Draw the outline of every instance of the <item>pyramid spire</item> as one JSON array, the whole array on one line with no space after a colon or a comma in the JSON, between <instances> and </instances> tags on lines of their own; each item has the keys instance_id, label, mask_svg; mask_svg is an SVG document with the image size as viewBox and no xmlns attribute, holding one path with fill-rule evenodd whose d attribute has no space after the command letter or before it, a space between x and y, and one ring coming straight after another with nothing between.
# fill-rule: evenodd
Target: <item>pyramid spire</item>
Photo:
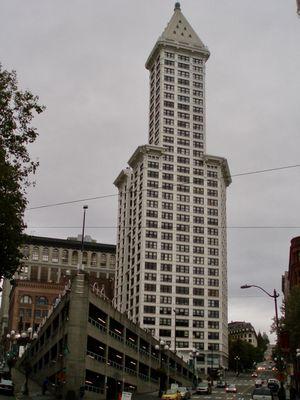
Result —
<instances>
[{"instance_id":1,"label":"pyramid spire","mask_svg":"<svg viewBox=\"0 0 300 400\"><path fill-rule=\"evenodd\" d=\"M203 43L199 37L185 17L181 11L180 3L176 1L173 15L172 17L162 34L157 41L146 63L146 67L147 67L152 58L153 55L160 46L164 46L168 45L173 47L176 46L176 48L180 47L184 49L189 50L195 51L204 54L208 58L210 54L208 49Z\"/></svg>"}]
</instances>

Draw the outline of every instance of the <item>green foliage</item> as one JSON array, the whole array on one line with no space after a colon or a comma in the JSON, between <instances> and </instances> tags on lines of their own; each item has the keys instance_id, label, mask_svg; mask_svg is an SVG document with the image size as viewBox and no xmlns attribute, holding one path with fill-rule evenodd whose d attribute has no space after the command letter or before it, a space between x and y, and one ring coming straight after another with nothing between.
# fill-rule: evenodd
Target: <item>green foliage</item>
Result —
<instances>
[{"instance_id":1,"label":"green foliage","mask_svg":"<svg viewBox=\"0 0 300 400\"><path fill-rule=\"evenodd\" d=\"M238 370L250 370L253 368L254 364L259 362L263 360L264 351L258 347L254 347L251 343L238 339L236 340L229 340L229 370L236 370L238 365ZM236 357L239 357L239 361L236 360Z\"/></svg>"},{"instance_id":2,"label":"green foliage","mask_svg":"<svg viewBox=\"0 0 300 400\"><path fill-rule=\"evenodd\" d=\"M263 333L263 335L259 332L258 331L257 338L257 347L259 348L263 355L264 353L267 349L268 343L269 345L269 340L267 335L265 334L267 333Z\"/></svg>"},{"instance_id":3,"label":"green foliage","mask_svg":"<svg viewBox=\"0 0 300 400\"><path fill-rule=\"evenodd\" d=\"M20 265L21 254L19 249L23 241L23 234L25 227L23 219L25 208L27 203L26 196L26 189L31 185L30 176L35 173L38 163L31 160L27 147L29 144L34 142L38 134L36 130L31 124L34 115L42 112L45 107L38 105L38 97L33 95L27 90L23 92L18 89L18 85L16 73L4 70L0 63L0 176L0 277L11 278L14 273Z\"/></svg>"}]
</instances>

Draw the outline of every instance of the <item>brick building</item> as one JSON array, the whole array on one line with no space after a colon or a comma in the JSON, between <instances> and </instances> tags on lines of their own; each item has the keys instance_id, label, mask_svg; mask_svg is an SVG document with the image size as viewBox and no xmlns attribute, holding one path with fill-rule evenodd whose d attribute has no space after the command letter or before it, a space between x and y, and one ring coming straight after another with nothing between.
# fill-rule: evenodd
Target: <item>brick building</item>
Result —
<instances>
[{"instance_id":1,"label":"brick building","mask_svg":"<svg viewBox=\"0 0 300 400\"><path fill-rule=\"evenodd\" d=\"M25 244L22 248L23 257L20 269L16 272L12 281L6 280L3 285L0 319L1 329L1 335L12 330L19 331L25 330L31 327L35 330L39 324L47 315L49 310L63 291L67 282L81 269L89 273L96 287L112 300L113 294L113 286L115 270L115 246L110 244L100 244L86 236L81 252L81 238L62 239L33 236L28 236Z\"/></svg>"}]
</instances>

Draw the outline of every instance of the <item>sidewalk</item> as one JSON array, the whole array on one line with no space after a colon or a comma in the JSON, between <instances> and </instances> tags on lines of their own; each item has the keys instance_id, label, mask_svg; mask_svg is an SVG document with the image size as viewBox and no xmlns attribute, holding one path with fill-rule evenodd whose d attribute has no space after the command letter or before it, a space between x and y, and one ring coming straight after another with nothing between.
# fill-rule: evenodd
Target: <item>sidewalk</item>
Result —
<instances>
[{"instance_id":1,"label":"sidewalk","mask_svg":"<svg viewBox=\"0 0 300 400\"><path fill-rule=\"evenodd\" d=\"M25 375L18 370L14 368L12 370L12 379L14 383L15 387L15 398L18 400L53 400L56 398L48 392L47 393L46 395L42 395L42 390L41 386L37 384L37 383L30 379L28 381L29 396L23 394L22 391L25 381Z\"/></svg>"}]
</instances>

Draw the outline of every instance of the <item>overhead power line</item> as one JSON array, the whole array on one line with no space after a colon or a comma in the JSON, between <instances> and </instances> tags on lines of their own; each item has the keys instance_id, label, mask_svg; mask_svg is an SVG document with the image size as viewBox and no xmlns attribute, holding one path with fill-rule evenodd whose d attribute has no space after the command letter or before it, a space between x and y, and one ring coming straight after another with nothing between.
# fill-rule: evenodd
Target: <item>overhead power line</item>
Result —
<instances>
[{"instance_id":1,"label":"overhead power line","mask_svg":"<svg viewBox=\"0 0 300 400\"><path fill-rule=\"evenodd\" d=\"M119 194L109 194L111 195L106 195L91 197L80 199L69 201L54 203L37 206L28 208L28 210L38 209L51 207L69 204L77 203L94 200L99 199L100 199L119 196L117 195Z\"/></svg>"},{"instance_id":2,"label":"overhead power line","mask_svg":"<svg viewBox=\"0 0 300 400\"><path fill-rule=\"evenodd\" d=\"M78 203L95 200L107 198L112 197L116 197L120 194L116 193L118 194L99 195L101 196L90 197L79 199L68 201L53 203L41 205L40 206L30 207L26 210L33 210L52 207L70 204ZM300 164L294 164L296 165L292 165L279 167L267 169L258 170L241 173L235 174L230 175L231 178L242 176L258 174L277 171L282 170L300 167ZM146 188L142 190L153 189L160 189L158 188Z\"/></svg>"},{"instance_id":3,"label":"overhead power line","mask_svg":"<svg viewBox=\"0 0 300 400\"><path fill-rule=\"evenodd\" d=\"M300 167L300 164L296 164L294 165L286 166L273 168L260 170L247 172L243 173L236 174L232 174L231 177L235 177L249 175L264 173L269 172L282 170L287 169L295 168Z\"/></svg>"}]
</instances>

